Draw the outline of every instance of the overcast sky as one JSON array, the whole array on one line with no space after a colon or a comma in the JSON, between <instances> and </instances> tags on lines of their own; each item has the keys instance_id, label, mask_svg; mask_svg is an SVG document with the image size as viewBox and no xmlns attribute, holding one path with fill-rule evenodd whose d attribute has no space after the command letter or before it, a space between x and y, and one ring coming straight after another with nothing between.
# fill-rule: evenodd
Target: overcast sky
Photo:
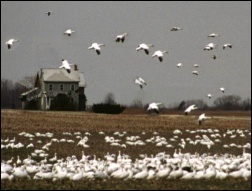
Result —
<instances>
[{"instance_id":1,"label":"overcast sky","mask_svg":"<svg viewBox=\"0 0 252 191\"><path fill-rule=\"evenodd\" d=\"M219 88L223 86L226 90L225 95L239 94L243 99L251 97L251 2L234 2L230 1L224 2L96 2L5 2L1 1L1 78L11 79L14 83L26 76L33 76L42 68L58 68L61 64L61 59L65 58L71 63L78 63L79 70L83 72L87 85L85 92L90 105L94 103L102 102L108 93L114 93L115 101L122 104L129 104L138 99L144 103L161 102L168 106L183 100L202 99L211 105L214 99L223 95ZM135 51L139 43L146 43L155 45L150 50L150 54L146 55L143 51ZM166 50L170 53L164 55L164 62L159 62L157 58L150 58L156 50ZM107 46L102 47L101 54L97 55L94 50L87 49L94 42L103 43ZM135 76L140 76L148 83L142 90L134 81ZM4 42L13 37L20 40L9 50ZM129 34L125 39L124 43L116 43L115 39L117 35L125 32ZM211 42L218 44L216 49L209 51L203 51L205 45ZM76 32L71 36L63 35L64 31L70 28ZM222 46L226 43L231 43L234 47L223 50ZM218 33L220 37L212 38L206 37L212 33ZM182 27L181 31L171 31L171 27ZM200 71L198 76L191 74L194 69ZM214 96L210 101L206 96L209 92ZM50 17L44 13L50 10L54 12ZM214 54L218 56L216 60L210 57ZM177 63L182 63L183 67L177 68ZM193 64L199 64L200 68L194 68Z\"/></svg>"}]
</instances>

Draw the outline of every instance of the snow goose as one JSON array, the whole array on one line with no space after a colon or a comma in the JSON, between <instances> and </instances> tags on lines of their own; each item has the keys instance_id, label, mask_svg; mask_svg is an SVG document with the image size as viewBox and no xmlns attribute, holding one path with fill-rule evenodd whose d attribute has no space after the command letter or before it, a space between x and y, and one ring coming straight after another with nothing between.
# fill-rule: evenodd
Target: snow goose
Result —
<instances>
[{"instance_id":1,"label":"snow goose","mask_svg":"<svg viewBox=\"0 0 252 191\"><path fill-rule=\"evenodd\" d=\"M191 72L193 73L191 74L198 75L199 75L199 71L195 70Z\"/></svg>"},{"instance_id":2,"label":"snow goose","mask_svg":"<svg viewBox=\"0 0 252 191\"><path fill-rule=\"evenodd\" d=\"M148 105L147 112L149 111L153 111L158 114L159 114L159 107L157 106L162 105L162 103L151 103Z\"/></svg>"},{"instance_id":3,"label":"snow goose","mask_svg":"<svg viewBox=\"0 0 252 191\"><path fill-rule=\"evenodd\" d=\"M185 115L187 115L193 110L198 109L196 105L194 104L192 105L190 105L184 112Z\"/></svg>"},{"instance_id":4,"label":"snow goose","mask_svg":"<svg viewBox=\"0 0 252 191\"><path fill-rule=\"evenodd\" d=\"M207 94L207 96L210 100L212 96L211 94Z\"/></svg>"},{"instance_id":5,"label":"snow goose","mask_svg":"<svg viewBox=\"0 0 252 191\"><path fill-rule=\"evenodd\" d=\"M54 13L51 11L49 11L45 13L49 16Z\"/></svg>"},{"instance_id":6,"label":"snow goose","mask_svg":"<svg viewBox=\"0 0 252 191\"><path fill-rule=\"evenodd\" d=\"M223 87L218 88L220 89L221 92L222 90L223 94L225 92L225 88Z\"/></svg>"},{"instance_id":7,"label":"snow goose","mask_svg":"<svg viewBox=\"0 0 252 191\"><path fill-rule=\"evenodd\" d=\"M138 77L135 79L135 83L140 85L141 90L143 87L143 85L147 85L148 84L144 81L146 80L144 80L140 77Z\"/></svg>"},{"instance_id":8,"label":"snow goose","mask_svg":"<svg viewBox=\"0 0 252 191\"><path fill-rule=\"evenodd\" d=\"M129 34L127 33L122 33L124 34L117 35L116 40L114 41L119 42L121 41L123 43L125 39L125 36Z\"/></svg>"},{"instance_id":9,"label":"snow goose","mask_svg":"<svg viewBox=\"0 0 252 191\"><path fill-rule=\"evenodd\" d=\"M212 55L211 58L213 58L214 60L219 56L216 55Z\"/></svg>"},{"instance_id":10,"label":"snow goose","mask_svg":"<svg viewBox=\"0 0 252 191\"><path fill-rule=\"evenodd\" d=\"M92 43L92 45L87 49L91 50L89 49L93 49L98 53L96 54L100 55L101 48L99 47L104 46L106 45L104 44Z\"/></svg>"},{"instance_id":11,"label":"snow goose","mask_svg":"<svg viewBox=\"0 0 252 191\"><path fill-rule=\"evenodd\" d=\"M216 33L212 33L207 36L209 37L213 37L211 38L218 37L220 36Z\"/></svg>"},{"instance_id":12,"label":"snow goose","mask_svg":"<svg viewBox=\"0 0 252 191\"><path fill-rule=\"evenodd\" d=\"M178 27L173 27L172 26L171 31L175 31L184 30L182 28Z\"/></svg>"},{"instance_id":13,"label":"snow goose","mask_svg":"<svg viewBox=\"0 0 252 191\"><path fill-rule=\"evenodd\" d=\"M8 49L10 49L12 47L13 43L20 41L16 39L11 38L13 39L8 40L5 44L7 44Z\"/></svg>"},{"instance_id":14,"label":"snow goose","mask_svg":"<svg viewBox=\"0 0 252 191\"><path fill-rule=\"evenodd\" d=\"M159 50L155 51L155 53L151 56L154 57L158 57L159 61L162 62L163 60L164 53L168 53L168 51L162 51Z\"/></svg>"},{"instance_id":15,"label":"snow goose","mask_svg":"<svg viewBox=\"0 0 252 191\"><path fill-rule=\"evenodd\" d=\"M65 68L69 74L71 71L71 66L70 68L71 63L70 65L67 60L63 59L62 60L62 65L58 68L62 69L60 68Z\"/></svg>"},{"instance_id":16,"label":"snow goose","mask_svg":"<svg viewBox=\"0 0 252 191\"><path fill-rule=\"evenodd\" d=\"M69 36L71 36L75 31L71 29L68 29L63 33Z\"/></svg>"},{"instance_id":17,"label":"snow goose","mask_svg":"<svg viewBox=\"0 0 252 191\"><path fill-rule=\"evenodd\" d=\"M177 66L179 68L183 66L183 64L182 63L178 63Z\"/></svg>"},{"instance_id":18,"label":"snow goose","mask_svg":"<svg viewBox=\"0 0 252 191\"><path fill-rule=\"evenodd\" d=\"M146 45L148 44L142 43L141 45L140 43L136 49L138 51L142 49L142 51L143 49L148 56L149 53L149 49L150 47L154 47L154 45L150 44Z\"/></svg>"},{"instance_id":19,"label":"snow goose","mask_svg":"<svg viewBox=\"0 0 252 191\"><path fill-rule=\"evenodd\" d=\"M226 43L228 44L224 44L223 47L223 49L228 48L226 47L232 48L232 44Z\"/></svg>"},{"instance_id":20,"label":"snow goose","mask_svg":"<svg viewBox=\"0 0 252 191\"><path fill-rule=\"evenodd\" d=\"M210 43L206 45L204 49L205 50L212 50L216 48L217 48L218 45L213 43Z\"/></svg>"},{"instance_id":21,"label":"snow goose","mask_svg":"<svg viewBox=\"0 0 252 191\"><path fill-rule=\"evenodd\" d=\"M203 121L205 121L207 119L211 119L211 117L209 117L205 116L205 113L204 113L200 115L198 119L198 124L201 125Z\"/></svg>"}]
</instances>

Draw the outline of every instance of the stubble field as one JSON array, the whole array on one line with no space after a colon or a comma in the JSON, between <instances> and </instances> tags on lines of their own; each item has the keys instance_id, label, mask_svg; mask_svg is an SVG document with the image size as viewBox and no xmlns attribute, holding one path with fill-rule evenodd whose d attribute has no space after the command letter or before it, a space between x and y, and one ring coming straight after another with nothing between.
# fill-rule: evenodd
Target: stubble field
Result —
<instances>
[{"instance_id":1,"label":"stubble field","mask_svg":"<svg viewBox=\"0 0 252 191\"><path fill-rule=\"evenodd\" d=\"M198 125L197 120L202 111L195 111L191 115L185 116L179 112L172 112L164 111L159 115L150 115L140 111L133 111L127 110L123 113L119 115L115 115L97 114L85 112L53 112L10 110L1 110L1 139L3 140L15 138L15 143L21 143L25 146L21 148L5 148L1 149L1 161L6 161L14 157L13 164L17 159L18 155L22 161L36 149L41 149L42 146L51 141L51 138L45 137L35 137L31 139L17 134L24 132L32 134L39 133L44 134L48 132L53 133L53 138L74 140L71 142L53 142L47 151L48 155L47 159L52 158L56 152L58 159L65 159L69 156L75 155L79 161L82 157L82 151L89 156L89 160L105 160L105 155L109 154L122 155L128 155L133 162L137 159L140 159L140 154L145 154L149 157L154 156L159 153L163 152L167 155L173 156L175 150L180 148L182 153L189 153L194 154L196 151L200 155L205 153L209 155L221 155L227 153L237 156L242 155L243 151L241 147L230 146L232 144L243 146L251 142L251 112L206 112L206 116L210 116L213 118L204 122L202 126ZM251 188L251 181L240 178L227 178L223 180L216 179L204 180L172 180L168 179L134 180L124 180L111 178L103 180L83 180L76 182L69 180L58 180L54 182L50 180L25 180L2 181L1 185L1 189L149 189L160 189L164 190L171 189L233 189L238 190ZM186 141L184 148L180 146L182 139L186 140L188 138L195 140L197 135L201 136L204 134L210 137L212 129L219 132L221 142L216 142L208 149L207 145L198 144L194 145L190 144ZM157 139L157 136L165 138L172 147L166 147L166 145L156 146L157 142L148 142L147 140L153 138ZM78 131L82 137L88 137L86 144L90 147L77 146L80 139L76 137ZM135 136L140 136L135 139L143 141L146 145L136 145L128 143L129 139ZM124 146L112 146L110 142L105 141L106 136L119 140L118 144ZM231 130L233 130L234 139L226 133ZM242 130L246 136L240 136L237 130ZM173 134L176 129L181 131L183 134ZM33 158L38 162L45 158L37 157ZM35 145L31 148L25 148L30 143ZM251 153L251 149L246 147L246 152ZM36 143L39 139L43 143ZM228 144L229 148L222 147ZM170 140L174 137L175 141Z\"/></svg>"}]
</instances>

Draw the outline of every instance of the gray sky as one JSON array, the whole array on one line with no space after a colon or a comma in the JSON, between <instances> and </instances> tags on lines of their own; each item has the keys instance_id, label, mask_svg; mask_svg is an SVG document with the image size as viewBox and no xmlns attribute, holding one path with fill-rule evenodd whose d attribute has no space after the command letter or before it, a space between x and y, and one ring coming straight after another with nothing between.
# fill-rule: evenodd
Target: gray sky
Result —
<instances>
[{"instance_id":1,"label":"gray sky","mask_svg":"<svg viewBox=\"0 0 252 191\"><path fill-rule=\"evenodd\" d=\"M103 102L105 97L110 92L114 94L116 102L124 104L131 104L134 100L139 99L144 103L155 102L161 102L168 106L183 100L202 99L211 105L214 99L223 95L219 89L222 85L226 90L225 95L237 94L244 98L251 98L251 2L156 2L38 2L1 2L1 78L7 78L15 82L26 76L35 75L40 68L58 68L61 64L61 59L65 58L71 63L76 63L84 74L88 86L85 91L89 104ZM154 44L148 56L142 51L137 52L136 47L141 43ZM94 42L103 43L107 46L103 47L99 57L94 50L87 49ZM157 50L166 50L170 53L165 54L162 64L157 58L150 57ZM140 76L147 82L147 86L141 89L134 82L135 76ZM115 39L117 35L126 32L130 34L126 37L124 43L116 43ZM8 51L5 42L11 38L16 38L20 40ZM211 42L218 44L218 48L211 51L203 51L204 46ZM76 31L71 37L62 34L69 28ZM233 43L232 49L221 49L224 43ZM206 37L211 33L218 33L221 37L211 38ZM174 26L183 28L183 30L174 32L169 30ZM195 69L201 73L197 77L191 73ZM214 96L210 101L206 96L209 92ZM50 17L44 14L50 10L54 12ZM219 56L215 61L210 57L214 54ZM175 66L180 62L184 65L181 69ZM199 64L200 68L194 68L193 64Z\"/></svg>"}]
</instances>

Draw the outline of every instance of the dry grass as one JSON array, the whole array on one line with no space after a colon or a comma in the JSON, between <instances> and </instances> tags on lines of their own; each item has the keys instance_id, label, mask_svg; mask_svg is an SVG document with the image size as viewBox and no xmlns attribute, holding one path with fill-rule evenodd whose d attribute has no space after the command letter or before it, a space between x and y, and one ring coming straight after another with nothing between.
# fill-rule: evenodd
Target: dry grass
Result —
<instances>
[{"instance_id":1,"label":"dry grass","mask_svg":"<svg viewBox=\"0 0 252 191\"><path fill-rule=\"evenodd\" d=\"M66 138L74 139L76 143L53 143L49 151L49 158L53 157L54 153L57 152L59 158L65 158L74 154L80 160L82 150L93 158L94 155L104 161L104 156L107 152L117 154L120 149L122 153L132 156L132 159L139 158L139 154L155 155L159 152L165 152L172 155L174 153L174 149L163 147L157 147L153 144L148 144L144 146L133 146L127 145L127 148L112 147L104 141L104 136L107 135L117 137L112 134L116 131L122 132L126 130L127 136L134 135L139 135L142 141L152 137L154 131L158 132L160 136L166 137L167 139L173 137L173 129L180 129L183 133L180 138L190 137L194 140L195 134L186 133L185 129L196 130L200 128L205 129L219 129L221 135L228 129L247 129L251 131L251 112L205 112L207 116L214 117L210 120L206 121L199 127L197 123L197 118L201 111L194 112L193 115L185 116L179 112L169 111L164 111L158 116L152 115L148 115L140 110L130 111L126 109L123 114L117 115L96 114L85 112L53 112L10 110L1 110L1 138L3 139L16 137L16 143L20 142L26 145L30 143L28 139L16 134L23 131L31 133L40 132L40 133L53 132L56 138ZM111 179L104 182L94 181L85 181L73 183L69 181L59 182L54 183L45 181L38 181L35 185L33 181L21 181L17 180L13 183L5 182L1 184L1 189L156 189L235 189L251 189L251 181L246 181L238 179L217 180L185 181L178 180L152 181L129 181L113 180ZM197 151L201 154L207 152L211 154L231 153L239 156L243 150L236 148L225 149L220 145L216 144L206 151L206 146L200 145L192 147L188 145L181 151L193 153ZM35 148L24 149L2 149L1 156L1 160L7 160L14 156L19 155L21 159L26 158L28 154L32 152ZM77 145L77 139L73 136L62 135L63 132L69 132L73 133L79 131L83 134L86 132L92 133L87 143L90 147L85 149ZM238 137L235 139L222 138L223 144L229 144L233 142L243 145L251 141L251 137L247 136L244 138ZM41 137L43 144L51 140L47 138ZM32 142L38 148L42 147L36 143L38 138ZM127 140L125 137L120 137L123 143ZM98 131L103 131L106 135L100 135ZM145 135L140 134L144 131ZM176 142L173 146L177 147Z\"/></svg>"}]
</instances>

